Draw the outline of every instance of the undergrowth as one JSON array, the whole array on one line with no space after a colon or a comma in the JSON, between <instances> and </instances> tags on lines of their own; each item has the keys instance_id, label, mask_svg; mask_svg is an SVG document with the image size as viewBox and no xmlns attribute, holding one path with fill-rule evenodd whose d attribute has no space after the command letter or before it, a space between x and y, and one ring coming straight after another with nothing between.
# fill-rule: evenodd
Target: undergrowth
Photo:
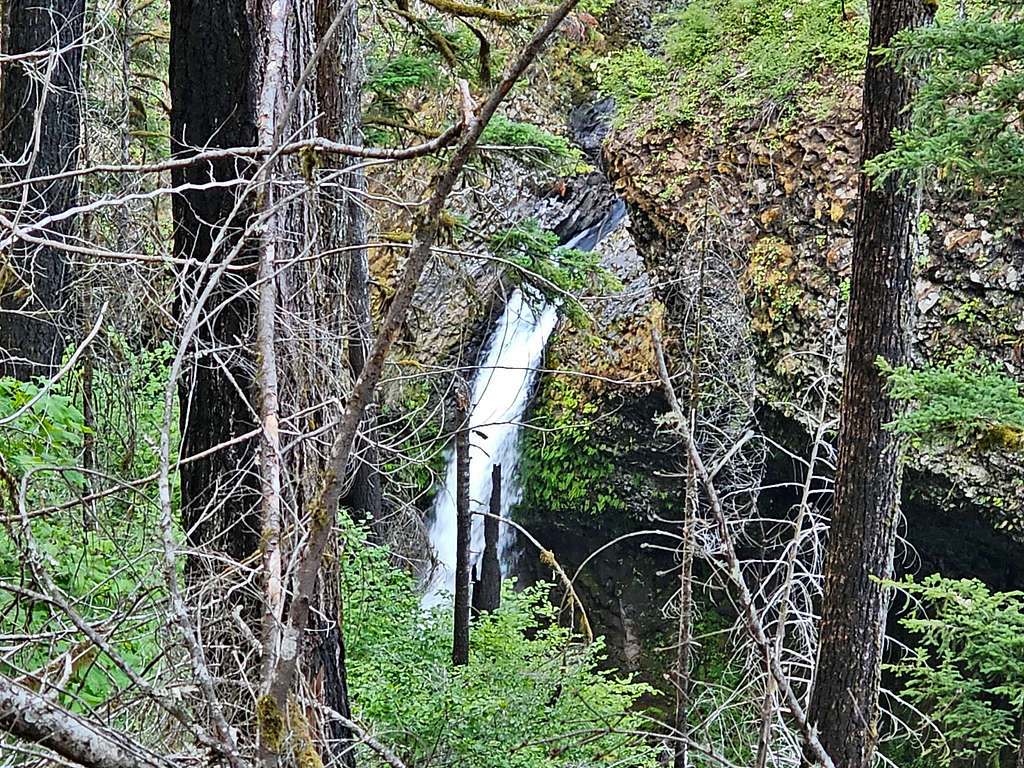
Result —
<instances>
[{"instance_id":1,"label":"undergrowth","mask_svg":"<svg viewBox=\"0 0 1024 768\"><path fill-rule=\"evenodd\" d=\"M630 114L637 103L650 100L653 105L651 120L655 128L727 128L741 120L760 117L764 121L784 121L810 109L817 113L828 106L830 85L857 77L863 68L867 36L865 3L836 0L808 0L799 4L781 0L696 0L655 20L664 33L663 50L654 54L638 46L598 56L594 66L599 72L599 88L617 100L621 114Z\"/></svg>"},{"instance_id":2,"label":"undergrowth","mask_svg":"<svg viewBox=\"0 0 1024 768\"><path fill-rule=\"evenodd\" d=\"M563 378L555 376L548 379L538 397L539 404L535 414L538 423L545 425L544 431L528 430L524 438L520 467L524 478L522 507L528 516L533 513L556 519L561 518L563 523L591 520L606 513L624 511L628 505L614 482L615 458L600 441L594 419L598 412L598 404L586 400L582 394Z\"/></svg>"}]
</instances>

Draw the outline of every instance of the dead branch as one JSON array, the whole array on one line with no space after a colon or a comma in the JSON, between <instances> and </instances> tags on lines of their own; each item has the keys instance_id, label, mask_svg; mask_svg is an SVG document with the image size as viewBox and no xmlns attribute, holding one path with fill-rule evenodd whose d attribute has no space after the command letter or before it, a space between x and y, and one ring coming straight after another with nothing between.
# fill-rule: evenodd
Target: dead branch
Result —
<instances>
[{"instance_id":1,"label":"dead branch","mask_svg":"<svg viewBox=\"0 0 1024 768\"><path fill-rule=\"evenodd\" d=\"M90 768L172 768L173 763L120 733L84 719L49 699L0 675L0 728L19 738L47 747L63 757Z\"/></svg>"},{"instance_id":2,"label":"dead branch","mask_svg":"<svg viewBox=\"0 0 1024 768\"><path fill-rule=\"evenodd\" d=\"M272 154L285 155L294 155L306 150L357 158L394 161L414 159L434 153L454 143L463 130L464 124L459 121L428 141L407 147L397 148L368 147L337 142L321 137L293 141L277 147L269 144L259 146L198 149L194 154L157 163L143 164L100 164L59 173L14 180L0 184L0 191L63 179L102 173L134 173L142 174L161 173L209 161L232 158L263 158Z\"/></svg>"},{"instance_id":3,"label":"dead branch","mask_svg":"<svg viewBox=\"0 0 1024 768\"><path fill-rule=\"evenodd\" d=\"M476 117L463 127L462 137L448 165L438 178L425 210L419 218L407 263L373 348L354 387L341 419L331 452L331 460L318 497L310 510L311 525L309 535L299 550L292 592L292 599L281 645L280 659L268 689L278 714L283 711L296 668L300 641L307 624L311 595L344 488L352 446L365 410L371 401L383 371L385 361L404 321L421 275L429 260L446 200L474 150L481 134L500 104L542 49L546 41L579 0L565 0L551 15L522 52L505 77L492 91Z\"/></svg>"},{"instance_id":4,"label":"dead branch","mask_svg":"<svg viewBox=\"0 0 1024 768\"><path fill-rule=\"evenodd\" d=\"M722 548L721 556L731 581L735 587L747 630L763 658L784 697L792 715L812 752L824 768L835 768L834 763L823 747L775 653L771 643L766 636L762 622L741 571L740 563L720 498L713 480L704 465L702 458L697 449L689 423L673 393L670 397L678 424L678 428L685 442L689 459L698 478L705 489L717 525ZM673 390L666 366L660 334L657 329L652 328L652 339L661 379L667 395Z\"/></svg>"}]
</instances>

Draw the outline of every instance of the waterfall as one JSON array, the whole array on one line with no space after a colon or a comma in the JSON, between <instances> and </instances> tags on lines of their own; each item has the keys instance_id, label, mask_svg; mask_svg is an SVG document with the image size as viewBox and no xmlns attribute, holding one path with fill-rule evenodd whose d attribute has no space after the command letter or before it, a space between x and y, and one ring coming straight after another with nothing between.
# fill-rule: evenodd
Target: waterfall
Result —
<instances>
[{"instance_id":1,"label":"waterfall","mask_svg":"<svg viewBox=\"0 0 1024 768\"><path fill-rule=\"evenodd\" d=\"M507 517L511 508L520 501L522 493L517 471L520 425L550 336L557 322L557 306L551 302L540 306L527 300L522 291L517 289L510 297L487 343L485 358L474 378L469 418L470 436L470 512L486 511L490 497L492 467L500 463L503 472L501 514ZM438 605L454 590L456 550L456 462L453 454L448 461L444 487L439 490L435 499L429 537L436 561L423 600L423 607ZM590 251L619 225L625 214L625 205L617 201L599 223L583 231L566 243L566 247ZM471 565L478 564L483 548L483 521L479 515L472 515ZM512 538L507 526L501 527L499 547L503 576L509 576Z\"/></svg>"}]
</instances>

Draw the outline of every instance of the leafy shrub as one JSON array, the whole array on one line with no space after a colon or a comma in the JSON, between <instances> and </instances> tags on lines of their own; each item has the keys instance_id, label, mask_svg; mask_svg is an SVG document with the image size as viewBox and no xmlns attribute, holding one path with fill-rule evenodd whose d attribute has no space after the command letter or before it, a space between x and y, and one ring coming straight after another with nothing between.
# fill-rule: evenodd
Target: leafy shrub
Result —
<instances>
[{"instance_id":1,"label":"leafy shrub","mask_svg":"<svg viewBox=\"0 0 1024 768\"><path fill-rule=\"evenodd\" d=\"M921 603L921 612L901 620L901 624L918 639L916 649L890 668L904 680L902 697L925 711L940 732L929 740L925 754L933 759L929 764L949 765L954 759L969 764L999 764L999 752L1015 744L1014 724L1024 704L1024 592L991 593L978 579L949 580L934 574L919 583L909 580L897 585Z\"/></svg>"},{"instance_id":2,"label":"leafy shrub","mask_svg":"<svg viewBox=\"0 0 1024 768\"><path fill-rule=\"evenodd\" d=\"M516 595L507 583L500 611L476 618L472 626L470 664L456 669L451 666L451 613L444 609L422 612L413 579L389 566L385 550L364 545L354 534L342 582L345 611L349 692L356 712L370 722L406 765L459 765L495 768L552 768L576 766L655 766L653 750L628 731L641 729L641 719L629 710L638 697L652 691L645 685L617 679L596 667L601 651L601 642L585 647L557 622L556 609L545 600L543 584ZM366 751L359 759L362 765L382 766L379 756Z\"/></svg>"},{"instance_id":3,"label":"leafy shrub","mask_svg":"<svg viewBox=\"0 0 1024 768\"><path fill-rule=\"evenodd\" d=\"M598 409L597 404L588 401L562 377L547 378L538 399L537 420L547 428L543 431L528 430L525 436L520 466L524 480L521 506L527 513L542 514L547 518L558 517L581 520L624 509L626 502L614 485L615 464L613 458L598 439L593 421Z\"/></svg>"},{"instance_id":4,"label":"leafy shrub","mask_svg":"<svg viewBox=\"0 0 1024 768\"><path fill-rule=\"evenodd\" d=\"M721 44L720 37L722 30L715 15L703 3L691 3L675 17L675 24L670 28L666 46L666 52L670 60L675 64L688 67L702 64Z\"/></svg>"},{"instance_id":5,"label":"leafy shrub","mask_svg":"<svg viewBox=\"0 0 1024 768\"><path fill-rule=\"evenodd\" d=\"M844 19L841 0L809 0L800 4L781 0L694 0L681 10L668 14L665 49L676 85L667 99L674 104L703 104L703 113L715 115L715 121L742 119L767 106L793 112L801 98L814 99L818 94L816 79L825 72L830 77L854 74L862 69L866 48L866 27L859 15Z\"/></svg>"},{"instance_id":6,"label":"leafy shrub","mask_svg":"<svg viewBox=\"0 0 1024 768\"><path fill-rule=\"evenodd\" d=\"M598 61L598 86L602 93L615 99L621 109L634 102L651 99L661 91L669 69L664 61L648 53L638 46L633 46L613 53Z\"/></svg>"},{"instance_id":7,"label":"leafy shrub","mask_svg":"<svg viewBox=\"0 0 1024 768\"><path fill-rule=\"evenodd\" d=\"M85 431L83 414L69 397L49 391L16 419L0 427L0 452L13 472L19 476L29 469L42 466L71 464ZM23 382L4 376L0 381L0 419L7 419L27 405L40 391L40 386L34 383Z\"/></svg>"},{"instance_id":8,"label":"leafy shrub","mask_svg":"<svg viewBox=\"0 0 1024 768\"><path fill-rule=\"evenodd\" d=\"M165 590L158 556L152 544L160 538L147 496L155 496L155 484L138 485L91 505L77 501L88 488L85 474L78 470L84 437L88 432L80 405L70 396L51 390L18 418L0 428L0 452L12 474L23 477L26 472L54 466L56 470L35 472L27 489L32 514L28 531L17 525L0 535L0 581L23 585L30 578L25 557L25 537L30 534L46 570L65 599L93 626L109 626L107 639L140 675L153 670L165 651L162 633ZM162 424L164 387L168 362L174 351L168 343L151 351L131 351L120 336L112 335L105 340L116 352L118 370L97 366L93 378L95 455L98 469L112 468L127 482L150 473L157 467L153 449ZM59 700L77 712L117 699L119 689L130 687L127 675L106 657L88 650L92 646L53 605L24 598L15 590L0 589L0 634L38 636L11 649L0 664L0 673L18 677L23 673L53 679L71 673ZM39 393L39 385L0 378L0 418L10 417ZM65 380L80 390L82 370L73 370ZM67 652L67 667L54 672L50 667ZM172 418L172 444L177 446L177 418ZM125 608L133 605L132 617L125 619ZM52 507L42 515L39 507Z\"/></svg>"}]
</instances>

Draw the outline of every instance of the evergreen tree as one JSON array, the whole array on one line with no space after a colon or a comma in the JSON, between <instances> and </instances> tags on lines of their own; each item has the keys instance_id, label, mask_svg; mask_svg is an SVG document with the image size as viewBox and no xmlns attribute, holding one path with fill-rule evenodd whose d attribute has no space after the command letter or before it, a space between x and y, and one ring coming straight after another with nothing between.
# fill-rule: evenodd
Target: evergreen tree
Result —
<instances>
[{"instance_id":1,"label":"evergreen tree","mask_svg":"<svg viewBox=\"0 0 1024 768\"><path fill-rule=\"evenodd\" d=\"M4 182L52 176L77 168L80 133L81 66L85 0L13 0L4 3L4 48L3 81L0 85L0 169ZM43 227L34 226L39 219L65 211L77 202L79 185L76 178L49 179L6 189L0 195L4 227L26 228L27 235L15 238L9 261L0 255L0 373L23 378L48 373L64 352L62 330L67 299L68 265L64 246L76 223L73 216Z\"/></svg>"},{"instance_id":2,"label":"evergreen tree","mask_svg":"<svg viewBox=\"0 0 1024 768\"><path fill-rule=\"evenodd\" d=\"M878 736L878 698L888 597L880 581L891 575L896 534L901 473L899 436L885 428L898 413L898 404L885 392L885 378L875 361L880 357L895 367L907 361L912 307L912 232L917 212L915 195L892 179L879 186L862 171L859 192L860 206L855 227L844 388L842 396L835 506L825 568L818 658L809 710L810 718L817 726L822 744L837 768L870 768ZM912 80L881 57L877 49L890 45L898 32L918 26L930 16L934 8L921 0L875 0L871 7L869 51L863 93L863 158L871 159L891 148L893 131L908 128L907 108L912 94Z\"/></svg>"}]
</instances>

